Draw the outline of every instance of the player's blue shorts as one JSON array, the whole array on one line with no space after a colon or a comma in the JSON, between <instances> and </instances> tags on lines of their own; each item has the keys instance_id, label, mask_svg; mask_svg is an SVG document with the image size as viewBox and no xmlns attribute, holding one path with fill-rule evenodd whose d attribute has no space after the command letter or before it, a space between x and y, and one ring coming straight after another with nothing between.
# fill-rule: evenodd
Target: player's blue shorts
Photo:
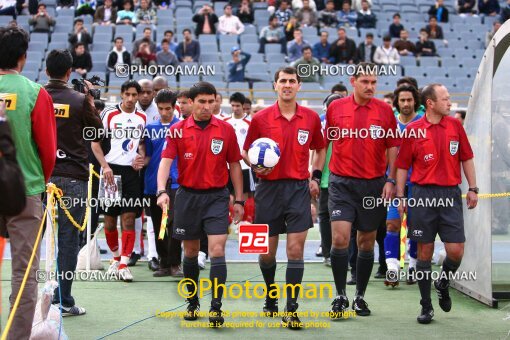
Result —
<instances>
[{"instance_id":1,"label":"player's blue shorts","mask_svg":"<svg viewBox=\"0 0 510 340\"><path fill-rule=\"evenodd\" d=\"M400 219L400 215L398 211L398 207L392 204L390 204L390 205L387 212L387 216L386 220L399 219ZM410 198L411 198L411 190L412 184L408 183L407 185L406 183L407 197ZM409 219L409 213L408 215L408 221Z\"/></svg>"}]
</instances>

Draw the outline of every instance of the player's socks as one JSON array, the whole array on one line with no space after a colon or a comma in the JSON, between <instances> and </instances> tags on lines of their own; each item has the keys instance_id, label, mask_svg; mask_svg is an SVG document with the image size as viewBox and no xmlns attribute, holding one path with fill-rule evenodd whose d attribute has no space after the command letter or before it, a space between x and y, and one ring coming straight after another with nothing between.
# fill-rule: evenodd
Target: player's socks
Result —
<instances>
[{"instance_id":1,"label":"player's socks","mask_svg":"<svg viewBox=\"0 0 510 340\"><path fill-rule=\"evenodd\" d=\"M254 221L255 207L254 197L250 197L246 200L245 207L245 212L243 220L251 223Z\"/></svg>"},{"instance_id":2,"label":"player's socks","mask_svg":"<svg viewBox=\"0 0 510 340\"><path fill-rule=\"evenodd\" d=\"M440 288L448 288L449 286L449 279L451 275L455 273L458 269L461 263L462 262L457 262L448 257L447 256L443 263L442 268L442 269L439 281L440 285Z\"/></svg>"},{"instance_id":3,"label":"player's socks","mask_svg":"<svg viewBox=\"0 0 510 340\"><path fill-rule=\"evenodd\" d=\"M198 264L198 256L190 258L185 256L184 255L183 262L183 274L185 279L189 279L194 280L192 281L196 283L196 285L192 285L194 284L190 283L187 284L187 288L188 292L192 293L198 285L199 273L200 270ZM198 295L198 292L196 292L195 297L199 296Z\"/></svg>"},{"instance_id":4,"label":"player's socks","mask_svg":"<svg viewBox=\"0 0 510 340\"><path fill-rule=\"evenodd\" d=\"M304 271L304 263L303 259L297 260L290 260L289 258L286 273L286 283L289 284L286 288L287 300L287 308L291 307L296 302L299 295L299 286L302 282L303 275Z\"/></svg>"},{"instance_id":5,"label":"player's socks","mask_svg":"<svg viewBox=\"0 0 510 340\"><path fill-rule=\"evenodd\" d=\"M425 301L431 301L431 261L425 261L417 260L416 269L418 281L418 284L422 300Z\"/></svg>"},{"instance_id":6,"label":"player's socks","mask_svg":"<svg viewBox=\"0 0 510 340\"><path fill-rule=\"evenodd\" d=\"M115 229L110 231L105 228L104 230L107 244L112 252L114 252L114 257L117 256L118 258L119 254L118 250L119 248L118 235L118 231L116 227Z\"/></svg>"},{"instance_id":7,"label":"player's socks","mask_svg":"<svg viewBox=\"0 0 510 340\"><path fill-rule=\"evenodd\" d=\"M135 253L140 255L142 253L141 248L141 236L143 225L142 219L141 217L135 219L135 228L134 233L135 231L134 247L133 249Z\"/></svg>"},{"instance_id":8,"label":"player's socks","mask_svg":"<svg viewBox=\"0 0 510 340\"><path fill-rule=\"evenodd\" d=\"M365 251L360 249L358 252L356 277L357 278L356 287L356 296L360 296L363 297L373 268L374 260L374 254L373 250L371 251Z\"/></svg>"},{"instance_id":9,"label":"player's socks","mask_svg":"<svg viewBox=\"0 0 510 340\"><path fill-rule=\"evenodd\" d=\"M388 231L384 240L384 245L386 261L387 266L389 270L398 271L399 267L399 263L398 259L399 255L399 233L395 232Z\"/></svg>"},{"instance_id":10,"label":"player's socks","mask_svg":"<svg viewBox=\"0 0 510 340\"><path fill-rule=\"evenodd\" d=\"M210 279L213 284L215 284L215 278L218 285L218 289L213 289L212 304L215 302L221 302L222 297L225 289L225 285L227 274L227 268L224 255L223 257L211 257L210 260L211 264L210 273ZM214 296L217 290L217 296Z\"/></svg>"},{"instance_id":11,"label":"player's socks","mask_svg":"<svg viewBox=\"0 0 510 340\"><path fill-rule=\"evenodd\" d=\"M147 216L147 230L148 246L148 250L147 257L149 260L153 258L158 258L157 250L156 245L156 236L154 230L152 219L150 216Z\"/></svg>"},{"instance_id":12,"label":"player's socks","mask_svg":"<svg viewBox=\"0 0 510 340\"><path fill-rule=\"evenodd\" d=\"M128 262L129 260L129 256L125 256L123 254L120 258L119 270L124 268L127 267Z\"/></svg>"},{"instance_id":13,"label":"player's socks","mask_svg":"<svg viewBox=\"0 0 510 340\"><path fill-rule=\"evenodd\" d=\"M123 230L122 233L122 241L121 256L125 256L129 258L131 254L133 251L135 240L135 231L133 230Z\"/></svg>"},{"instance_id":14,"label":"player's socks","mask_svg":"<svg viewBox=\"0 0 510 340\"><path fill-rule=\"evenodd\" d=\"M409 240L409 266L412 267L416 267L417 251L417 242L413 240Z\"/></svg>"},{"instance_id":15,"label":"player's socks","mask_svg":"<svg viewBox=\"0 0 510 340\"><path fill-rule=\"evenodd\" d=\"M260 257L259 258L259 264L264 280L266 284L268 294L271 289L272 289L271 285L275 283L274 279L275 277L276 267L277 265L275 260L271 263L266 263L262 261Z\"/></svg>"},{"instance_id":16,"label":"player's socks","mask_svg":"<svg viewBox=\"0 0 510 340\"><path fill-rule=\"evenodd\" d=\"M331 265L334 279L336 288L338 295L345 296L346 294L346 281L348 269L348 248L340 249L332 247L330 252L331 260Z\"/></svg>"}]
</instances>

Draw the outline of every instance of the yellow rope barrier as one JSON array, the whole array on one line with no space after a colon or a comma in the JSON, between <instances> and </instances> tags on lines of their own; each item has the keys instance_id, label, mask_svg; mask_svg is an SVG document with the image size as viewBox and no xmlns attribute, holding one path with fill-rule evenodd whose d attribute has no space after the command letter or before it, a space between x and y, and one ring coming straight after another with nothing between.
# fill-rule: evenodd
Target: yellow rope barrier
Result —
<instances>
[{"instance_id":1,"label":"yellow rope barrier","mask_svg":"<svg viewBox=\"0 0 510 340\"><path fill-rule=\"evenodd\" d=\"M510 197L510 192L506 192L504 193L486 194L478 194L478 198L480 199L491 198L495 198ZM462 198L466 198L466 195L464 194L463 193Z\"/></svg>"},{"instance_id":2,"label":"yellow rope barrier","mask_svg":"<svg viewBox=\"0 0 510 340\"><path fill-rule=\"evenodd\" d=\"M20 287L14 304L6 325L1 337L1 340L5 340L6 339L14 318L16 312L19 305L22 294L25 287L32 264L41 238L43 228L47 214L47 209L45 209L41 223L31 256Z\"/></svg>"}]
</instances>

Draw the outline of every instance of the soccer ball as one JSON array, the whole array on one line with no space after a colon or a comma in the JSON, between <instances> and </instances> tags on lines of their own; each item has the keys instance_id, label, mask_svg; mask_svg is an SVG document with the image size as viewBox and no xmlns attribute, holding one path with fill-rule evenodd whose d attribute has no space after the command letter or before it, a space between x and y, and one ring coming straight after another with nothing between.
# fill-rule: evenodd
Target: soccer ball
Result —
<instances>
[{"instance_id":1,"label":"soccer ball","mask_svg":"<svg viewBox=\"0 0 510 340\"><path fill-rule=\"evenodd\" d=\"M248 152L248 156L251 164L257 167L262 168L271 168L275 166L278 162L280 158L280 150L276 142L271 139L267 138L259 138L252 143Z\"/></svg>"}]
</instances>

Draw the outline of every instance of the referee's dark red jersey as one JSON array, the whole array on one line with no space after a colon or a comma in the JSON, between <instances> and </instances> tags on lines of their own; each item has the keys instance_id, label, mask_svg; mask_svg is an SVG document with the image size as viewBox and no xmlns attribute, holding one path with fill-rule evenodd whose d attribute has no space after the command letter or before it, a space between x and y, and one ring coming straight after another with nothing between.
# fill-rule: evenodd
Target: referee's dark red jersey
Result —
<instances>
[{"instance_id":1,"label":"referee's dark red jersey","mask_svg":"<svg viewBox=\"0 0 510 340\"><path fill-rule=\"evenodd\" d=\"M333 101L328 107L326 119L326 130L327 136L333 144L332 154L329 167L331 172L338 176L350 177L364 179L371 179L384 176L387 168L386 152L388 148L399 146L400 141L396 133L397 122L391 107L381 100L373 98L365 105L361 106L355 102L353 94L351 96ZM343 134L343 138L333 140L333 130Z\"/></svg>"},{"instance_id":2,"label":"referee's dark red jersey","mask_svg":"<svg viewBox=\"0 0 510 340\"><path fill-rule=\"evenodd\" d=\"M229 124L212 116L209 124L203 130L197 125L192 117L176 124L171 127L169 136L167 136L165 145L162 152L162 158L178 159L178 181L179 185L190 188L200 190L220 188L226 186L229 178L227 163L239 161L242 159L234 128ZM182 139L179 135L179 131L182 131Z\"/></svg>"},{"instance_id":3,"label":"referee's dark red jersey","mask_svg":"<svg viewBox=\"0 0 510 340\"><path fill-rule=\"evenodd\" d=\"M296 104L296 112L290 121L285 118L281 113L277 101L275 104L264 109L255 114L252 119L244 145L244 150L248 151L251 145L256 139L264 137L274 140L279 146L281 153L280 160L269 175L265 176L258 175L258 177L269 180L291 179L300 180L308 179L310 175L308 170L309 166L309 149L315 150L324 148L325 144L321 130L321 123L318 114L312 110Z\"/></svg>"},{"instance_id":4,"label":"referee's dark red jersey","mask_svg":"<svg viewBox=\"0 0 510 340\"><path fill-rule=\"evenodd\" d=\"M415 184L422 185L455 186L461 183L462 180L461 175L460 162L466 161L473 158L473 153L465 132L460 122L456 119L447 116L443 117L438 124L432 124L424 117L410 124L407 128L416 130L414 134L411 130L408 135L414 138L404 138L402 142L396 162L396 167L402 169L408 169L412 166L411 182ZM426 131L426 138L419 134L420 130Z\"/></svg>"}]
</instances>

